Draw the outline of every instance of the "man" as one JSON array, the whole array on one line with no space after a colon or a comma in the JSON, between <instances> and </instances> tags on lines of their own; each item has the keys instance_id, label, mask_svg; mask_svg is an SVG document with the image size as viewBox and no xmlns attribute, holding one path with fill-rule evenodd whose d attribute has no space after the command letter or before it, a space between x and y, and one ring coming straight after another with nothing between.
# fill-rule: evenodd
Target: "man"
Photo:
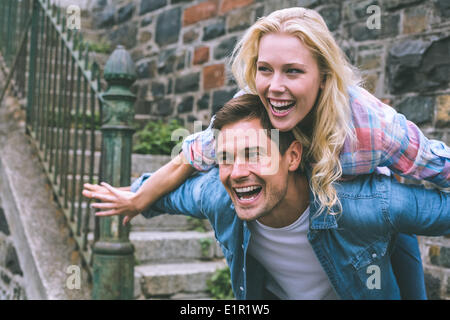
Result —
<instances>
[{"instance_id":1,"label":"man","mask_svg":"<svg viewBox=\"0 0 450 320\"><path fill-rule=\"evenodd\" d=\"M392 268L390 257L398 232L427 235L439 235L450 233L450 205L449 194L416 186L400 185L394 178L375 174L359 177L336 186L341 204L341 213L334 215L318 210L318 206L309 188L309 170L302 172L299 168L303 154L302 145L289 133L280 132L277 140L271 130L271 125L263 106L249 95L232 100L217 113L214 126L219 132L216 140L219 167L192 177L176 190L164 197L143 213L148 218L162 213L185 214L200 218L206 218L210 221L230 268L233 291L237 299L261 299L265 298L302 299L400 299L400 293ZM131 191L135 192L150 175L145 174L132 184ZM112 208L106 204L94 204L99 208ZM109 200L104 196L98 194L93 196L102 200ZM119 196L118 191L111 189Z\"/></svg>"}]
</instances>

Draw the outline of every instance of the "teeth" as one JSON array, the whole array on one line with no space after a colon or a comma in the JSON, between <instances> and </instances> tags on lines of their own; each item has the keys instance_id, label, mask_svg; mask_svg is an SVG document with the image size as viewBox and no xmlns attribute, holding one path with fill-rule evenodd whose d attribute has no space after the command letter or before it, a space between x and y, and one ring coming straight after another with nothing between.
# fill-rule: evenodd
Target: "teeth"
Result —
<instances>
[{"instance_id":1,"label":"teeth","mask_svg":"<svg viewBox=\"0 0 450 320\"><path fill-rule=\"evenodd\" d=\"M285 107L293 103L292 101L274 101L269 99L269 100L272 105L272 106L277 107Z\"/></svg>"},{"instance_id":2,"label":"teeth","mask_svg":"<svg viewBox=\"0 0 450 320\"><path fill-rule=\"evenodd\" d=\"M242 193L243 192L249 192L254 190L260 187L256 186L251 186L249 187L239 188L235 188L236 192Z\"/></svg>"},{"instance_id":3,"label":"teeth","mask_svg":"<svg viewBox=\"0 0 450 320\"><path fill-rule=\"evenodd\" d=\"M240 197L239 199L242 201L250 201L254 199L256 197L254 196L253 196L249 198L244 198Z\"/></svg>"}]
</instances>

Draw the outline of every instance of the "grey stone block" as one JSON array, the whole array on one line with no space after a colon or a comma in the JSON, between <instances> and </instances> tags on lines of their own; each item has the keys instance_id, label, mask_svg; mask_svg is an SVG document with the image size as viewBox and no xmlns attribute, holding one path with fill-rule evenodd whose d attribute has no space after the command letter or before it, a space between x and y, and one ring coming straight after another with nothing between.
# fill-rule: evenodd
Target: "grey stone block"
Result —
<instances>
[{"instance_id":1,"label":"grey stone block","mask_svg":"<svg viewBox=\"0 0 450 320\"><path fill-rule=\"evenodd\" d=\"M133 21L119 26L108 34L108 38L111 43L112 47L116 47L118 45L123 45L126 49L130 49L136 46L137 42L137 26Z\"/></svg>"},{"instance_id":2,"label":"grey stone block","mask_svg":"<svg viewBox=\"0 0 450 320\"><path fill-rule=\"evenodd\" d=\"M140 264L148 263L177 261L192 260L202 260L215 258L216 252L216 243L213 232L179 231L164 232L158 231L149 232L132 232L130 235L130 241L132 241L135 247L135 254Z\"/></svg>"},{"instance_id":3,"label":"grey stone block","mask_svg":"<svg viewBox=\"0 0 450 320\"><path fill-rule=\"evenodd\" d=\"M175 82L175 93L183 93L195 91L199 90L200 74L199 72L193 72L195 73L191 73L178 77Z\"/></svg>"},{"instance_id":4,"label":"grey stone block","mask_svg":"<svg viewBox=\"0 0 450 320\"><path fill-rule=\"evenodd\" d=\"M214 47L213 55L215 59L219 60L223 58L231 56L233 50L237 42L237 37L234 36L221 41L218 45Z\"/></svg>"},{"instance_id":5,"label":"grey stone block","mask_svg":"<svg viewBox=\"0 0 450 320\"><path fill-rule=\"evenodd\" d=\"M194 98L193 96L188 96L184 98L183 99L180 103L177 108L178 113L181 113L192 112L193 108Z\"/></svg>"},{"instance_id":6,"label":"grey stone block","mask_svg":"<svg viewBox=\"0 0 450 320\"><path fill-rule=\"evenodd\" d=\"M341 20L341 16L340 14L341 10L340 6L333 5L331 6L325 7L319 11L326 23L330 31L334 31L335 30L339 27Z\"/></svg>"},{"instance_id":7,"label":"grey stone block","mask_svg":"<svg viewBox=\"0 0 450 320\"><path fill-rule=\"evenodd\" d=\"M151 11L153 11L163 7L167 5L167 0L141 0L140 9L139 15L143 15Z\"/></svg>"},{"instance_id":8,"label":"grey stone block","mask_svg":"<svg viewBox=\"0 0 450 320\"><path fill-rule=\"evenodd\" d=\"M225 21L226 20L222 19L217 22L208 26L204 27L202 41L208 41L215 38L219 37L225 34L226 30L226 26Z\"/></svg>"},{"instance_id":9,"label":"grey stone block","mask_svg":"<svg viewBox=\"0 0 450 320\"><path fill-rule=\"evenodd\" d=\"M177 42L179 35L181 27L181 7L176 7L169 10L163 12L157 17L156 33L155 42L160 46L162 46Z\"/></svg>"},{"instance_id":10,"label":"grey stone block","mask_svg":"<svg viewBox=\"0 0 450 320\"><path fill-rule=\"evenodd\" d=\"M213 93L212 112L212 114L215 114L219 109L223 107L224 104L232 98L236 94L237 90L235 89L231 89L229 90L218 90Z\"/></svg>"},{"instance_id":11,"label":"grey stone block","mask_svg":"<svg viewBox=\"0 0 450 320\"><path fill-rule=\"evenodd\" d=\"M417 124L418 125L432 121L434 110L434 103L435 99L431 97L426 97L419 96L415 97L408 97L406 98L396 106L397 110L401 113L405 115L407 119Z\"/></svg>"},{"instance_id":12,"label":"grey stone block","mask_svg":"<svg viewBox=\"0 0 450 320\"><path fill-rule=\"evenodd\" d=\"M135 5L132 3L130 3L118 9L117 18L118 23L122 23L131 19L133 14L135 10Z\"/></svg>"},{"instance_id":13,"label":"grey stone block","mask_svg":"<svg viewBox=\"0 0 450 320\"><path fill-rule=\"evenodd\" d=\"M136 271L142 275L142 289L143 293L146 297L159 296L168 296L182 292L191 293L207 291L206 282L213 274L218 269L225 268L226 264L223 260L218 261L199 263L188 263L162 264L137 266Z\"/></svg>"}]
</instances>

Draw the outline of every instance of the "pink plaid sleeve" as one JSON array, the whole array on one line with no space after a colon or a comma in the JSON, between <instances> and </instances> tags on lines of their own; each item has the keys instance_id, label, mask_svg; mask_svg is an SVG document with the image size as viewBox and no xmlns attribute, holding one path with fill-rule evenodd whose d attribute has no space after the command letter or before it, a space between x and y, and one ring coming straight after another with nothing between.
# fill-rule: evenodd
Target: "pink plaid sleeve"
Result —
<instances>
[{"instance_id":1,"label":"pink plaid sleeve","mask_svg":"<svg viewBox=\"0 0 450 320\"><path fill-rule=\"evenodd\" d=\"M199 171L208 171L216 165L215 144L215 140L214 133L212 127L215 116L213 116L210 123L209 127L203 131L195 133L189 136L183 141L182 150L185 157L189 164Z\"/></svg>"},{"instance_id":2,"label":"pink plaid sleeve","mask_svg":"<svg viewBox=\"0 0 450 320\"><path fill-rule=\"evenodd\" d=\"M217 164L215 150L215 142L214 131L212 127L215 118L215 114L211 120L209 125L207 129L201 132L195 133L189 136L183 141L182 150L185 157L189 164L199 171L208 171L212 168ZM237 92L233 97L234 98L250 92L248 88L244 88L244 89Z\"/></svg>"},{"instance_id":3,"label":"pink plaid sleeve","mask_svg":"<svg viewBox=\"0 0 450 320\"><path fill-rule=\"evenodd\" d=\"M428 139L417 126L392 108L382 102L362 88L355 87L349 89L352 112L352 120L357 140L356 149L351 147L347 140L340 156L344 174L351 175L365 174L373 172L378 167L386 166L394 172L402 176L419 180L427 180L445 188L450 186L450 148L440 141Z\"/></svg>"}]
</instances>

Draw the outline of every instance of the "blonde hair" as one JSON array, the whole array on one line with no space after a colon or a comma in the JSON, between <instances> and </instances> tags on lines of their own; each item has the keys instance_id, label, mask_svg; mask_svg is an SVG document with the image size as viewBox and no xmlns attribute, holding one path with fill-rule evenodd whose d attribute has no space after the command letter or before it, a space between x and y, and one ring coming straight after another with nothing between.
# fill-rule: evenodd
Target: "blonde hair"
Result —
<instances>
[{"instance_id":1,"label":"blonde hair","mask_svg":"<svg viewBox=\"0 0 450 320\"><path fill-rule=\"evenodd\" d=\"M300 141L304 148L304 160L312 164L312 173L310 183L310 187L320 205L318 213L327 208L329 213L334 214L341 212L341 206L333 183L343 176L339 156L347 137L352 143L356 140L351 122L351 111L349 103L348 87L359 83L360 79L342 51L338 46L320 14L312 10L303 8L289 8L276 11L265 17L260 18L257 22L248 29L233 51L231 68L238 85L242 88L248 87L252 93L257 94L255 82L259 43L262 36L271 33L285 33L298 37L310 51L318 64L320 74L324 85L320 92L313 110L313 125L312 134L306 134L299 124L292 129L296 139ZM333 208L337 204L338 209Z\"/></svg>"}]
</instances>

